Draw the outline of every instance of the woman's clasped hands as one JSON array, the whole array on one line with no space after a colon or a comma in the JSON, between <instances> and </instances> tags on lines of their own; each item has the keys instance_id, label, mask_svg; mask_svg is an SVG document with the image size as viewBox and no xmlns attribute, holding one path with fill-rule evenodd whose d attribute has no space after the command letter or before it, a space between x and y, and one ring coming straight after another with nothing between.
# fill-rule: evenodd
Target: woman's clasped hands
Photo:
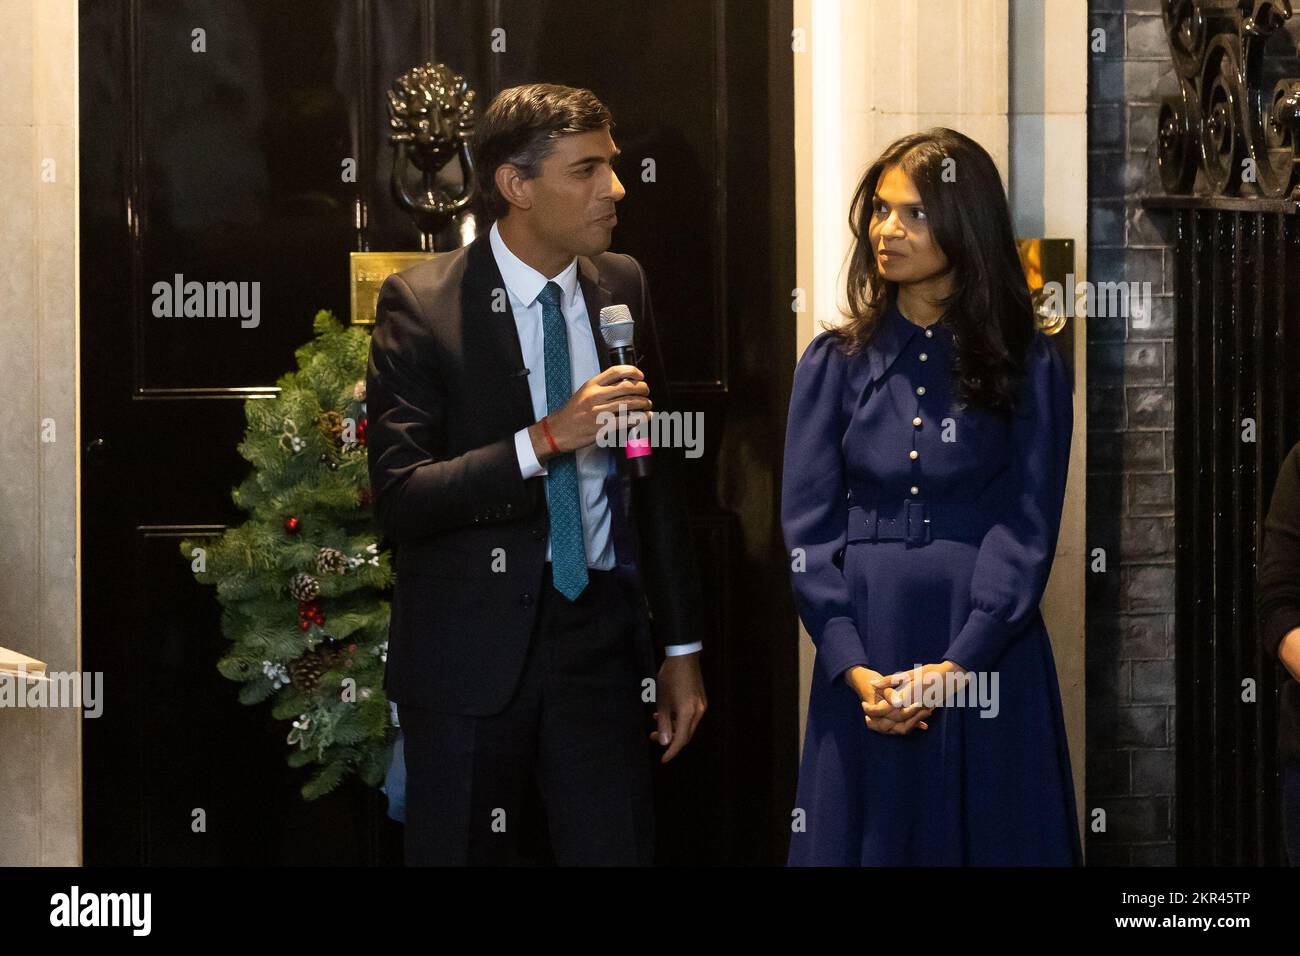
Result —
<instances>
[{"instance_id":1,"label":"woman's clasped hands","mask_svg":"<svg viewBox=\"0 0 1300 956\"><path fill-rule=\"evenodd\" d=\"M859 695L867 727L879 733L893 735L906 735L916 728L929 730L926 720L946 698L946 685L962 680L963 668L949 660L933 664L927 664L886 675L862 666L852 667L845 675L845 679Z\"/></svg>"}]
</instances>

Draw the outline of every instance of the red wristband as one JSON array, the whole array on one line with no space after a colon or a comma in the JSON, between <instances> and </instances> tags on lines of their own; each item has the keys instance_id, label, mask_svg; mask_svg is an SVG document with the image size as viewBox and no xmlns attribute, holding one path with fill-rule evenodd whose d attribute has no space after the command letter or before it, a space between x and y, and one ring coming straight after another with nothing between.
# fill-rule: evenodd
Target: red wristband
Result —
<instances>
[{"instance_id":1,"label":"red wristband","mask_svg":"<svg viewBox=\"0 0 1300 956\"><path fill-rule=\"evenodd\" d=\"M545 436L553 453L558 455L560 451L550 431L547 421L548 416L544 416L541 422Z\"/></svg>"}]
</instances>

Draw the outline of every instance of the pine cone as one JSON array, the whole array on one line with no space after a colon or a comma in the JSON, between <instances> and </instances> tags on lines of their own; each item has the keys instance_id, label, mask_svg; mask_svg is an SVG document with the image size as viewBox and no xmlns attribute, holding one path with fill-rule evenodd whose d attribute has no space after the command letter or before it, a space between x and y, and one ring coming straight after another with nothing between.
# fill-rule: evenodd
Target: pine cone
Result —
<instances>
[{"instance_id":1,"label":"pine cone","mask_svg":"<svg viewBox=\"0 0 1300 956\"><path fill-rule=\"evenodd\" d=\"M289 586L292 595L300 602L309 601L318 596L320 591L319 583L315 577L306 573L299 573L292 578Z\"/></svg>"},{"instance_id":2,"label":"pine cone","mask_svg":"<svg viewBox=\"0 0 1300 956\"><path fill-rule=\"evenodd\" d=\"M322 655L316 650L312 650L289 663L288 668L294 685L306 691L314 691L318 685L320 676L326 668Z\"/></svg>"},{"instance_id":3,"label":"pine cone","mask_svg":"<svg viewBox=\"0 0 1300 956\"><path fill-rule=\"evenodd\" d=\"M346 571L348 564L347 556L339 550L334 548L324 547L319 550L315 559L316 570L320 574L341 574Z\"/></svg>"},{"instance_id":4,"label":"pine cone","mask_svg":"<svg viewBox=\"0 0 1300 956\"><path fill-rule=\"evenodd\" d=\"M321 675L326 671L338 667L346 656L346 649L341 646L337 648L315 648L306 652L289 664L288 669L295 685L306 691L314 691L319 685Z\"/></svg>"},{"instance_id":5,"label":"pine cone","mask_svg":"<svg viewBox=\"0 0 1300 956\"><path fill-rule=\"evenodd\" d=\"M339 412L331 410L325 412L320 416L319 423L322 431L337 445L342 445L342 437L344 425L344 418Z\"/></svg>"}]
</instances>

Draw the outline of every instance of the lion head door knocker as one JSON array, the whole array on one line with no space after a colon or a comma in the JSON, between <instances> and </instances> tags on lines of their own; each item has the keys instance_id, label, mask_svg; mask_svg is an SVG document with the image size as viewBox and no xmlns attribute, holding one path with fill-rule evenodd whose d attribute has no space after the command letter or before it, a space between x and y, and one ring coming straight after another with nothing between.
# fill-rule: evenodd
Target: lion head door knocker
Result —
<instances>
[{"instance_id":1,"label":"lion head door knocker","mask_svg":"<svg viewBox=\"0 0 1300 956\"><path fill-rule=\"evenodd\" d=\"M1257 195L1267 198L1289 198L1295 186L1300 135L1300 78L1283 74L1294 69L1294 51L1281 28L1292 15L1292 0L1163 0L1164 22L1180 91L1162 102L1158 130L1158 163L1166 193L1185 194L1192 191L1199 167L1206 190L1211 195ZM1264 52L1274 38L1284 41L1267 58Z\"/></svg>"},{"instance_id":2,"label":"lion head door knocker","mask_svg":"<svg viewBox=\"0 0 1300 956\"><path fill-rule=\"evenodd\" d=\"M458 215L467 209L474 195L475 181L470 144L475 122L474 93L462 75L453 73L445 64L428 64L412 69L395 81L388 95L391 132L389 142L396 148L390 187L395 201L411 215L420 231L428 237L438 234ZM462 183L458 195L452 195L448 188L437 181L438 173L455 157L459 157ZM409 182L411 165L419 172L419 184L413 187Z\"/></svg>"}]
</instances>

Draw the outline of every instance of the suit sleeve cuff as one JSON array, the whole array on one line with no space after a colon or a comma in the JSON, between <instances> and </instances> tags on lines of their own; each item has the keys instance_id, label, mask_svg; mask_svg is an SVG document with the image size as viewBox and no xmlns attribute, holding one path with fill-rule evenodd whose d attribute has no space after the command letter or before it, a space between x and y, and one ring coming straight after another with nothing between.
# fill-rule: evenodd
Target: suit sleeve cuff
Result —
<instances>
[{"instance_id":1,"label":"suit sleeve cuff","mask_svg":"<svg viewBox=\"0 0 1300 956\"><path fill-rule=\"evenodd\" d=\"M1011 635L1009 625L980 608L974 608L962 629L942 657L969 671L985 672L992 669L1006 646Z\"/></svg>"},{"instance_id":2,"label":"suit sleeve cuff","mask_svg":"<svg viewBox=\"0 0 1300 956\"><path fill-rule=\"evenodd\" d=\"M702 650L702 641L697 641L686 644L671 645L665 646L665 656L679 656L699 652Z\"/></svg>"},{"instance_id":3,"label":"suit sleeve cuff","mask_svg":"<svg viewBox=\"0 0 1300 956\"><path fill-rule=\"evenodd\" d=\"M525 480L541 475L546 475L547 471L539 462L533 449L531 439L528 434L528 429L524 428L515 433L515 447L521 474Z\"/></svg>"},{"instance_id":4,"label":"suit sleeve cuff","mask_svg":"<svg viewBox=\"0 0 1300 956\"><path fill-rule=\"evenodd\" d=\"M836 617L827 622L817 646L815 665L820 668L827 682L833 682L854 666L867 666L865 649L854 621L848 617Z\"/></svg>"}]
</instances>

